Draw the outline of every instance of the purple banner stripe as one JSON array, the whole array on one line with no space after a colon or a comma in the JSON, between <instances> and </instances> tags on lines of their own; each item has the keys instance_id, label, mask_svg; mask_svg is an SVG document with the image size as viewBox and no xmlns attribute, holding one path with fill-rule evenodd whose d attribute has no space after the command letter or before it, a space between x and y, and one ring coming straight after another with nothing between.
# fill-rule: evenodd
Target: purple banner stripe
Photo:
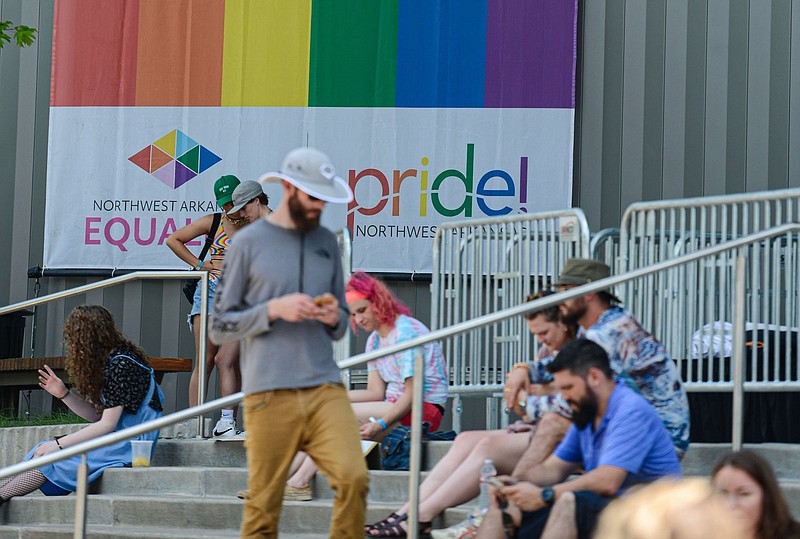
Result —
<instances>
[{"instance_id":1,"label":"purple banner stripe","mask_svg":"<svg viewBox=\"0 0 800 539\"><path fill-rule=\"evenodd\" d=\"M485 95L485 108L574 108L576 48L577 0L490 0L488 8Z\"/></svg>"}]
</instances>

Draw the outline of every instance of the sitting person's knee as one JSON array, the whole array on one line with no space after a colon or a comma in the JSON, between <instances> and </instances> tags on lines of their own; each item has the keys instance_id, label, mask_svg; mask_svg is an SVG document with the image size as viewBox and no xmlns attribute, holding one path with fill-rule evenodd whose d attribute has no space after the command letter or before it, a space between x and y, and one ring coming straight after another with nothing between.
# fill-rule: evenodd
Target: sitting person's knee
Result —
<instances>
[{"instance_id":1,"label":"sitting person's knee","mask_svg":"<svg viewBox=\"0 0 800 539\"><path fill-rule=\"evenodd\" d=\"M480 456L483 458L492 458L496 444L495 440L491 437L484 437L476 442L473 450L473 454ZM501 441L498 443L502 443L502 439Z\"/></svg>"},{"instance_id":2,"label":"sitting person's knee","mask_svg":"<svg viewBox=\"0 0 800 539\"><path fill-rule=\"evenodd\" d=\"M454 441L454 445L460 445L458 446L469 445L474 445L486 438L486 431L463 431L457 435Z\"/></svg>"},{"instance_id":3,"label":"sitting person's knee","mask_svg":"<svg viewBox=\"0 0 800 539\"><path fill-rule=\"evenodd\" d=\"M575 496L573 492L568 491L561 494L555 501L553 505L553 511L568 511L574 515L574 512L576 503Z\"/></svg>"}]
</instances>

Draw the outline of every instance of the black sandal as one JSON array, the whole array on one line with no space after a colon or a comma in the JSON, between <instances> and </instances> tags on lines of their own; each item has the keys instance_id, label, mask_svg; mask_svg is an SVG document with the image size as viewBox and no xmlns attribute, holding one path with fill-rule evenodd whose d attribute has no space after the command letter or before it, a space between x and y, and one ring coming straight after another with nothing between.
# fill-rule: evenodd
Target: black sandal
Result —
<instances>
[{"instance_id":1,"label":"black sandal","mask_svg":"<svg viewBox=\"0 0 800 539\"><path fill-rule=\"evenodd\" d=\"M368 536L366 537L371 537L369 533L373 530L378 530L397 523L404 515L398 515L397 513L393 513L385 518L373 524L368 524L364 526L364 533Z\"/></svg>"},{"instance_id":2,"label":"black sandal","mask_svg":"<svg viewBox=\"0 0 800 539\"><path fill-rule=\"evenodd\" d=\"M402 527L400 523L408 521L408 514L398 515L394 514L389 517L372 526L370 530L365 532L365 537L370 538L387 538L391 539L396 538L404 538L408 536L407 530ZM432 522L418 522L418 533L421 538L429 537L432 530ZM396 518L391 522L387 521L394 515Z\"/></svg>"}]
</instances>

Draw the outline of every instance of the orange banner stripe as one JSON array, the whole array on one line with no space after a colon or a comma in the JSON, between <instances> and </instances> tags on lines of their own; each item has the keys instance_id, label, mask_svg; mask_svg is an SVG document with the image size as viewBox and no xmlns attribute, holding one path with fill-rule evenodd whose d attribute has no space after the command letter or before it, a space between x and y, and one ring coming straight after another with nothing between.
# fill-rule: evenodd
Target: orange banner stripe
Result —
<instances>
[{"instance_id":1,"label":"orange banner stripe","mask_svg":"<svg viewBox=\"0 0 800 539\"><path fill-rule=\"evenodd\" d=\"M138 55L136 77L136 106L220 106L225 2L221 0L140 0L139 17Z\"/></svg>"}]
</instances>

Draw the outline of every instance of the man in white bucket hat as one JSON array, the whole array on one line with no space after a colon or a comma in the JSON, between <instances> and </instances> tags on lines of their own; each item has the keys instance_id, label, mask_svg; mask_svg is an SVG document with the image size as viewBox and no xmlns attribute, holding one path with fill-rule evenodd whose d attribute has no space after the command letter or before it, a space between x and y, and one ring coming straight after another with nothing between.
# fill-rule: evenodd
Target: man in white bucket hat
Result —
<instances>
[{"instance_id":1,"label":"man in white bucket hat","mask_svg":"<svg viewBox=\"0 0 800 539\"><path fill-rule=\"evenodd\" d=\"M281 505L290 464L297 451L304 451L313 458L336 491L331 521L330 538L363 538L368 475L360 447L359 428L332 354L332 341L345 335L349 315L344 297L344 280L336 236L318 223L326 202L349 202L353 195L347 183L337 176L328 156L315 149L301 148L288 152L280 171L261 175L260 182L281 181L284 196L274 212L243 229L229 249L211 317L211 339L216 342L242 341L241 356L249 478L241 532L241 538L277 538Z\"/></svg>"}]
</instances>

